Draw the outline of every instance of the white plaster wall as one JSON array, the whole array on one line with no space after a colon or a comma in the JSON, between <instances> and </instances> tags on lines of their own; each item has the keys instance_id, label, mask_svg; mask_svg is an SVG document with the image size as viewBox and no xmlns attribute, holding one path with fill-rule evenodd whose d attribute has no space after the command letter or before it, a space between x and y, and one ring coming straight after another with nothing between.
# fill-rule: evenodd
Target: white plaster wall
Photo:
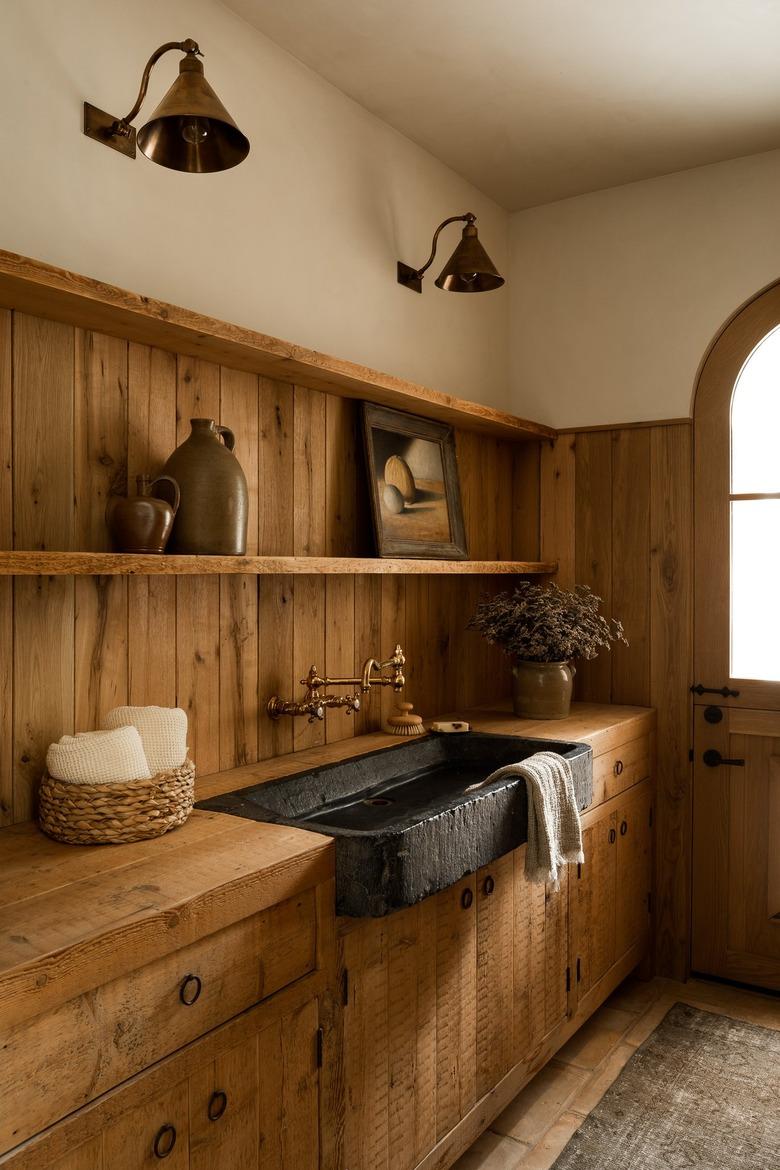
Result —
<instances>
[{"instance_id":1,"label":"white plaster wall","mask_svg":"<svg viewBox=\"0 0 780 1170\"><path fill-rule=\"evenodd\" d=\"M357 105L213 0L3 0L0 10L0 246L493 406L508 404L507 289L476 297L449 295L434 288L431 276L421 297L396 284L395 259L423 263L435 225L447 215L473 210L478 216L481 238L500 270L508 265L508 214L434 158ZM132 106L144 61L159 43L192 36L205 52L206 76L253 144L248 160L234 170L217 175L185 176L154 165L141 156L133 163L81 134L83 99L121 116ZM144 111L150 112L177 72L179 55L171 53L156 67ZM443 238L442 264L460 236L453 226Z\"/></svg>"},{"instance_id":2,"label":"white plaster wall","mask_svg":"<svg viewBox=\"0 0 780 1170\"><path fill-rule=\"evenodd\" d=\"M511 218L510 311L510 367L512 411L554 426L573 427L689 416L698 366L714 335L740 304L780 275L780 150L598 192L517 213Z\"/></svg>"}]
</instances>

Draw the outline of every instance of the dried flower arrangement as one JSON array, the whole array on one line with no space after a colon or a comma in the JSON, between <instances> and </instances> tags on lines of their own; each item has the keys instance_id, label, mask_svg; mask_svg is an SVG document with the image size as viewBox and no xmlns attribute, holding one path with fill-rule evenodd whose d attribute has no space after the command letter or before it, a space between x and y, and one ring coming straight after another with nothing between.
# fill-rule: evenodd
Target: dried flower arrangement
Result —
<instances>
[{"instance_id":1,"label":"dried flower arrangement","mask_svg":"<svg viewBox=\"0 0 780 1170\"><path fill-rule=\"evenodd\" d=\"M612 641L627 642L621 623L614 619L608 619L599 613L600 598L585 586L576 586L574 591L566 591L553 584L544 586L522 581L511 593L503 592L481 602L468 626L478 630L489 643L498 645L514 660L541 663L570 662L575 658L591 659L597 656L601 648L611 649Z\"/></svg>"}]
</instances>

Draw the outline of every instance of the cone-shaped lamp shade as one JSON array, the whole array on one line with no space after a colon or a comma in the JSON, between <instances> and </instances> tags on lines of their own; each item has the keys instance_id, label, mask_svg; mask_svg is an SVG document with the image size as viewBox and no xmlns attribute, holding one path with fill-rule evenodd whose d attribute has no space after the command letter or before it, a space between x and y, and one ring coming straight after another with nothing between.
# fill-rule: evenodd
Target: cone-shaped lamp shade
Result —
<instances>
[{"instance_id":1,"label":"cone-shaped lamp shade","mask_svg":"<svg viewBox=\"0 0 780 1170\"><path fill-rule=\"evenodd\" d=\"M461 240L439 276L435 282L436 286L446 291L469 293L487 291L501 287L505 283L479 241L477 229L470 221L463 229Z\"/></svg>"},{"instance_id":2,"label":"cone-shaped lamp shade","mask_svg":"<svg viewBox=\"0 0 780 1170\"><path fill-rule=\"evenodd\" d=\"M249 141L241 132L204 77L202 64L194 55L188 54L180 63L180 73L148 121L137 133L137 143L142 152L153 161L163 166L185 172L203 173L226 170L240 163L249 153Z\"/></svg>"}]
</instances>

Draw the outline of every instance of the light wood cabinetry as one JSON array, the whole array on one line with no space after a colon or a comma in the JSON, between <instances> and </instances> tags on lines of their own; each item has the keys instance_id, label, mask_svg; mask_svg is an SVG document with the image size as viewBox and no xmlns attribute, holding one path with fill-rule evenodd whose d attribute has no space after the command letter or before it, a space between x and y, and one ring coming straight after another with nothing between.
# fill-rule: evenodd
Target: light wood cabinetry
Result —
<instances>
[{"instance_id":1,"label":"light wood cabinetry","mask_svg":"<svg viewBox=\"0 0 780 1170\"><path fill-rule=\"evenodd\" d=\"M652 806L652 785L646 778L641 784L585 815L583 823L583 842L584 862L571 877L572 938L574 983L578 1000L584 1000L633 950L639 959L648 945L650 921Z\"/></svg>"},{"instance_id":2,"label":"light wood cabinetry","mask_svg":"<svg viewBox=\"0 0 780 1170\"><path fill-rule=\"evenodd\" d=\"M162 1163L177 1170L319 1170L318 1101L318 1000L314 986L307 996L305 986L292 993L280 993L278 1009L273 1000L202 1039L118 1089L0 1161L9 1170L151 1170Z\"/></svg>"},{"instance_id":3,"label":"light wood cabinetry","mask_svg":"<svg viewBox=\"0 0 780 1170\"><path fill-rule=\"evenodd\" d=\"M377 921L342 920L341 957L347 995L343 1012L346 1119L342 1170L444 1170L644 956L649 945L651 857L651 737L634 731L623 743L612 734L595 762L595 775L604 777L598 803L583 816L585 864L564 871L558 887L530 884L525 877L525 845L418 905ZM618 794L606 800L607 784Z\"/></svg>"}]
</instances>

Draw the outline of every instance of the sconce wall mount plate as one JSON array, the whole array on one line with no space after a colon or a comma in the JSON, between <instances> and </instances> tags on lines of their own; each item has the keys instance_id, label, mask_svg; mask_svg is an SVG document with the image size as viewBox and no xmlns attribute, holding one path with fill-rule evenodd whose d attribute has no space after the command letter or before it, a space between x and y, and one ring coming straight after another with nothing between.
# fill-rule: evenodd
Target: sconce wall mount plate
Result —
<instances>
[{"instance_id":1,"label":"sconce wall mount plate","mask_svg":"<svg viewBox=\"0 0 780 1170\"><path fill-rule=\"evenodd\" d=\"M130 158L136 158L136 131L134 127L128 125L126 134L119 132L118 119L113 115L108 113L85 101L84 106L84 123L83 130L85 135L120 152Z\"/></svg>"}]
</instances>

